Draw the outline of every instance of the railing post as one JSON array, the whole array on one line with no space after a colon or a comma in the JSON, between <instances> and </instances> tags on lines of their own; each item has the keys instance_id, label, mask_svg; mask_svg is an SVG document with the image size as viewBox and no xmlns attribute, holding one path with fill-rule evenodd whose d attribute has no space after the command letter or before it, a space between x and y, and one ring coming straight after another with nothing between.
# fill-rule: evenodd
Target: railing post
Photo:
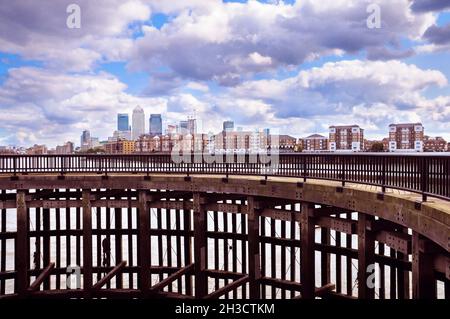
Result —
<instances>
[{"instance_id":1,"label":"railing post","mask_svg":"<svg viewBox=\"0 0 450 319\"><path fill-rule=\"evenodd\" d=\"M342 187L345 187L346 169L346 156L341 156L342 162L342 169L341 173L342 177Z\"/></svg>"},{"instance_id":2,"label":"railing post","mask_svg":"<svg viewBox=\"0 0 450 319\"><path fill-rule=\"evenodd\" d=\"M139 231L138 235L139 239L139 259L140 263L139 282L139 287L141 291L143 296L145 297L149 291L151 278L150 277L150 265L151 267L150 258L150 219L148 206L147 199L147 194L145 190L139 190L139 206L138 210L139 222Z\"/></svg>"},{"instance_id":3,"label":"railing post","mask_svg":"<svg viewBox=\"0 0 450 319\"><path fill-rule=\"evenodd\" d=\"M229 163L227 162L225 163L226 167L226 177L228 180L229 174Z\"/></svg>"},{"instance_id":4,"label":"railing post","mask_svg":"<svg viewBox=\"0 0 450 319\"><path fill-rule=\"evenodd\" d=\"M302 287L301 294L302 299L314 299L315 295L315 255L314 251L315 241L314 207L315 205L305 202L301 204L300 221L300 241L301 245L300 250L300 279Z\"/></svg>"},{"instance_id":5,"label":"railing post","mask_svg":"<svg viewBox=\"0 0 450 319\"><path fill-rule=\"evenodd\" d=\"M303 157L303 179L305 183L307 179L307 157L305 154Z\"/></svg>"},{"instance_id":6,"label":"railing post","mask_svg":"<svg viewBox=\"0 0 450 319\"><path fill-rule=\"evenodd\" d=\"M428 183L428 172L429 174L428 166L428 162L427 158L423 157L422 156L421 175L421 185L422 197L422 201L425 202L427 201Z\"/></svg>"},{"instance_id":7,"label":"railing post","mask_svg":"<svg viewBox=\"0 0 450 319\"><path fill-rule=\"evenodd\" d=\"M16 176L17 176L17 156L14 156L13 159L14 159L13 162L13 175Z\"/></svg>"},{"instance_id":8,"label":"railing post","mask_svg":"<svg viewBox=\"0 0 450 319\"><path fill-rule=\"evenodd\" d=\"M382 192L385 193L386 189L386 159L387 159L385 155L383 155L382 168Z\"/></svg>"},{"instance_id":9,"label":"railing post","mask_svg":"<svg viewBox=\"0 0 450 319\"><path fill-rule=\"evenodd\" d=\"M82 192L83 224L83 284L84 294L86 298L90 298L91 294L92 284L92 212L90 198L90 190L83 189Z\"/></svg>"},{"instance_id":10,"label":"railing post","mask_svg":"<svg viewBox=\"0 0 450 319\"><path fill-rule=\"evenodd\" d=\"M26 192L23 190L17 190L16 199L17 227L17 235L15 249L15 267L17 276L16 279L16 292L20 297L24 297L27 290L29 284L28 275L28 262L29 258L28 247L28 221L26 199Z\"/></svg>"},{"instance_id":11,"label":"railing post","mask_svg":"<svg viewBox=\"0 0 450 319\"><path fill-rule=\"evenodd\" d=\"M65 167L64 158L62 155L60 158L60 175L63 176L65 171Z\"/></svg>"},{"instance_id":12,"label":"railing post","mask_svg":"<svg viewBox=\"0 0 450 319\"><path fill-rule=\"evenodd\" d=\"M257 299L261 298L261 295L259 279L261 278L260 255L260 244L259 237L260 217L259 210L255 206L255 200L253 196L247 197L248 217L248 243L249 265L248 263L249 275L250 299Z\"/></svg>"},{"instance_id":13,"label":"railing post","mask_svg":"<svg viewBox=\"0 0 450 319\"><path fill-rule=\"evenodd\" d=\"M205 273L207 266L207 242L206 233L207 229L206 224L206 211L204 207L204 198L198 193L193 193L193 206L194 228L194 246L195 278L195 298L202 298L208 294L208 286L207 277Z\"/></svg>"},{"instance_id":14,"label":"railing post","mask_svg":"<svg viewBox=\"0 0 450 319\"><path fill-rule=\"evenodd\" d=\"M105 176L108 176L108 157L104 156L106 157L102 157L102 159L103 159L105 163L104 164L104 168Z\"/></svg>"},{"instance_id":15,"label":"railing post","mask_svg":"<svg viewBox=\"0 0 450 319\"><path fill-rule=\"evenodd\" d=\"M427 246L424 242L428 239L422 238L420 234L413 230L412 237L412 275L413 295L413 299L436 299L436 282L434 274L434 264L433 255L427 251ZM423 239L424 244L420 244Z\"/></svg>"},{"instance_id":16,"label":"railing post","mask_svg":"<svg viewBox=\"0 0 450 319\"><path fill-rule=\"evenodd\" d=\"M368 271L372 269L372 265L374 270L374 265L375 243L374 236L372 231L368 229L370 223L374 221L374 217L363 213L358 213L358 283L358 299L374 299L375 294L375 287L369 286L369 283L367 281L369 275L371 275Z\"/></svg>"}]
</instances>

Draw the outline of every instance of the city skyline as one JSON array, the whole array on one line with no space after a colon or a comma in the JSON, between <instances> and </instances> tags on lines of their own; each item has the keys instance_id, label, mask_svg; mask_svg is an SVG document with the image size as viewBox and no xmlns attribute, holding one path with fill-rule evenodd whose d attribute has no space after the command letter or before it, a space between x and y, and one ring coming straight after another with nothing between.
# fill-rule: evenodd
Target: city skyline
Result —
<instances>
[{"instance_id":1,"label":"city skyline","mask_svg":"<svg viewBox=\"0 0 450 319\"><path fill-rule=\"evenodd\" d=\"M66 26L66 3L41 2L38 8L19 1L9 4L8 17L0 11L0 26L5 32L0 35L0 145L28 146L35 144L57 145L66 141L78 141L83 129L105 140L117 126L116 113L127 113L130 117L134 108L139 104L146 114L144 127L148 125L149 114L161 114L165 123L177 124L195 113L199 132L218 132L226 119L249 129L271 128L298 138L317 133L327 135L329 125L358 125L364 129L367 139L380 139L386 136L386 127L392 123L422 123L428 135L450 139L450 67L448 63L450 48L450 14L448 1L377 0L381 16L380 28L369 28L367 8L371 1L227 1L172 1L168 3L157 1L111 1L98 6L83 0L77 2L81 10L81 29L71 29Z\"/></svg>"}]
</instances>

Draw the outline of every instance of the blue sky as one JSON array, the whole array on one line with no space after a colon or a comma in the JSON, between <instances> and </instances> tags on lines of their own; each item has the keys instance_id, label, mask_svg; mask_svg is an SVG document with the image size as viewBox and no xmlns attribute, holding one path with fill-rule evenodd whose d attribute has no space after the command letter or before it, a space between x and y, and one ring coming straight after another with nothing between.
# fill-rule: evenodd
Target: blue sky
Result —
<instances>
[{"instance_id":1,"label":"blue sky","mask_svg":"<svg viewBox=\"0 0 450 319\"><path fill-rule=\"evenodd\" d=\"M115 131L116 113L131 112L136 105L142 106L147 117L152 113L162 113L164 126L176 123L195 113L204 132L219 132L223 120L234 120L236 124L250 130L267 128L297 137L316 133L327 134L328 125L345 124L358 124L365 129L367 139L378 139L387 135L387 125L394 122L422 121L428 135L440 135L450 139L450 11L450 4L444 0L379 0L381 29L367 28L368 8L372 1L348 0L337 3L331 0L317 1L230 1L208 0L167 1L145 0L77 1L80 7L81 29L70 29L66 26L67 14L65 10L70 1L42 1L38 7L19 0L0 10L0 107L0 145L11 144L26 146L36 143L46 143L51 146L70 140L78 142L82 129L90 129L93 135L105 139Z\"/></svg>"}]
</instances>

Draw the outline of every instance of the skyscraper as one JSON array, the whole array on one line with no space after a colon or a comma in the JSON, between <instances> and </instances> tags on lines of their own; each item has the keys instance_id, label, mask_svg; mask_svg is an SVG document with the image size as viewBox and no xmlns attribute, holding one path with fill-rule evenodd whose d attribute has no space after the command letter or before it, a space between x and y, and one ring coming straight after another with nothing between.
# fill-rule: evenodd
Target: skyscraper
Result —
<instances>
[{"instance_id":1,"label":"skyscraper","mask_svg":"<svg viewBox=\"0 0 450 319\"><path fill-rule=\"evenodd\" d=\"M162 121L161 114L152 114L150 115L149 124L149 133L152 135L162 135Z\"/></svg>"},{"instance_id":2,"label":"skyscraper","mask_svg":"<svg viewBox=\"0 0 450 319\"><path fill-rule=\"evenodd\" d=\"M117 116L117 131L128 131L129 129L129 115L125 113L118 113Z\"/></svg>"},{"instance_id":3,"label":"skyscraper","mask_svg":"<svg viewBox=\"0 0 450 319\"><path fill-rule=\"evenodd\" d=\"M188 126L189 128L188 121L180 121L179 124L179 132L177 133L183 134L181 135L187 134L189 133Z\"/></svg>"},{"instance_id":4,"label":"skyscraper","mask_svg":"<svg viewBox=\"0 0 450 319\"><path fill-rule=\"evenodd\" d=\"M194 118L189 118L188 121L188 133L192 135L196 134L197 132L197 128L196 119Z\"/></svg>"},{"instance_id":5,"label":"skyscraper","mask_svg":"<svg viewBox=\"0 0 450 319\"><path fill-rule=\"evenodd\" d=\"M224 121L223 124L223 131L228 132L233 131L234 129L234 122L232 121Z\"/></svg>"},{"instance_id":6,"label":"skyscraper","mask_svg":"<svg viewBox=\"0 0 450 319\"><path fill-rule=\"evenodd\" d=\"M80 141L80 147L86 146L90 147L91 142L91 138L90 131L88 130L84 130L82 133Z\"/></svg>"},{"instance_id":7,"label":"skyscraper","mask_svg":"<svg viewBox=\"0 0 450 319\"><path fill-rule=\"evenodd\" d=\"M138 105L133 111L132 118L132 138L133 140L137 140L141 135L145 134L145 114L142 108Z\"/></svg>"}]
</instances>

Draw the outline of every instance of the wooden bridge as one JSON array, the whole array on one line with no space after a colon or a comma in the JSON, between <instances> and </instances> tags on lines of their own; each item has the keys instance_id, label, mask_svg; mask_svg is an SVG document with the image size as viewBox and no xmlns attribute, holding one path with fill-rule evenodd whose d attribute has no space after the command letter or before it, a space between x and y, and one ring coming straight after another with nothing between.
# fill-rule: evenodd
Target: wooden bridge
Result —
<instances>
[{"instance_id":1,"label":"wooden bridge","mask_svg":"<svg viewBox=\"0 0 450 319\"><path fill-rule=\"evenodd\" d=\"M450 158L446 156L390 155L273 154L264 160L248 155L218 155L214 159L193 155L176 162L170 155L140 155L0 156L0 298L262 298L316 298L367 299L450 298Z\"/></svg>"}]
</instances>

